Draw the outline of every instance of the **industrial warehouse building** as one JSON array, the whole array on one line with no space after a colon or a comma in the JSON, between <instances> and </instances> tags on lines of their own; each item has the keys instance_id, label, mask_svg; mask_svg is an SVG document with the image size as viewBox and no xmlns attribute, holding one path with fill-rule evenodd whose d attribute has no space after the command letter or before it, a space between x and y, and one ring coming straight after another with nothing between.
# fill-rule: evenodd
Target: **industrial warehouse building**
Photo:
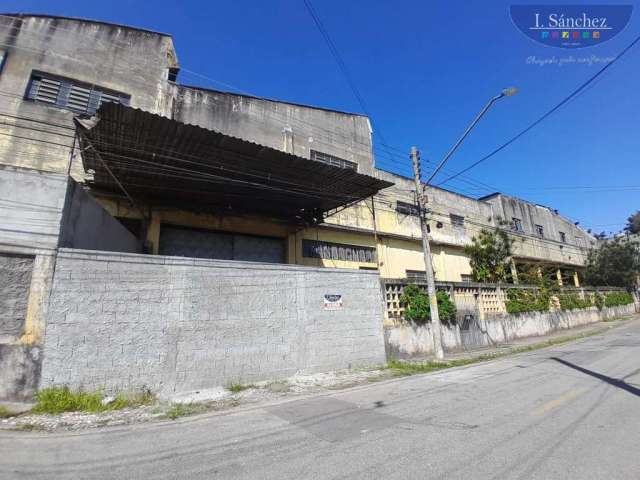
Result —
<instances>
[{"instance_id":1,"label":"industrial warehouse building","mask_svg":"<svg viewBox=\"0 0 640 480\"><path fill-rule=\"evenodd\" d=\"M260 373L231 368L223 380L212 368L208 382L198 383L186 373L210 353L176 359L170 369L154 351L141 352L132 345L118 378L135 378L141 370L157 368L154 386L184 390L224 380L257 379L291 370L282 362L310 370L378 361L383 355L378 279L420 278L425 273L412 180L377 168L369 119L362 115L179 84L179 61L170 35L102 22L41 15L0 15L0 220L0 286L3 296L0 317L0 397L29 397L40 382L119 386L103 380L114 366L98 355L90 382L63 367L80 349L77 344L65 349L65 335L79 335L83 317L104 314L108 330L122 314L135 328L145 322L142 311L110 311L104 296L86 286L108 290L134 281L150 290L162 290L162 281L180 290L205 291L220 303L244 286L236 278L262 277L264 285L282 284L267 298L251 292L248 310L224 311L224 319L243 318L272 301L297 325L302 321L320 339L311 347L295 351L307 336L299 332L282 345L266 344L255 356L274 360ZM579 273L595 238L552 209L498 193L478 199L429 186L430 222L436 279L448 282L470 282L471 270L463 249L480 230L508 224L515 241L513 278L516 282L520 265L543 265L557 270L558 281L578 285ZM339 358L322 357L324 333L337 331L324 315L343 306L325 298L322 312L313 313L314 301L287 293L317 290L318 299L332 293L318 283L342 285L362 307L348 313L351 340L343 342ZM154 314L186 322L183 299L168 298L166 309ZM211 320L220 311L191 298L195 321ZM98 311L78 310L78 300L69 297L80 290ZM235 324L229 331L230 342L243 351L232 330L255 328L254 323ZM58 349L41 359L45 334ZM217 362L233 357L228 345L213 354ZM370 341L370 356L360 356L354 346ZM269 273L252 263L282 264ZM101 337L95 330L95 342L112 342L115 334ZM199 268L215 268L216 275L200 274ZM260 339L278 337L273 331L263 331ZM231 275L240 266L254 273ZM328 330L312 330L327 321ZM185 256L183 263L166 259ZM317 267L346 269L343 273ZM142 301L139 292L128 296ZM158 301L152 294L144 301Z\"/></svg>"}]
</instances>

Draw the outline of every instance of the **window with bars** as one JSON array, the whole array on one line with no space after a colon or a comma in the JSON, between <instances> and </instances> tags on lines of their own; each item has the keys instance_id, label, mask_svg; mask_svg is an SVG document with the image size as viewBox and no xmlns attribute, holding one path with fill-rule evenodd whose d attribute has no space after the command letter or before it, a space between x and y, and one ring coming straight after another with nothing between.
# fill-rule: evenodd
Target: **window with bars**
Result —
<instances>
[{"instance_id":1,"label":"window with bars","mask_svg":"<svg viewBox=\"0 0 640 480\"><path fill-rule=\"evenodd\" d=\"M412 280L426 280L426 271L420 270L405 270L406 278Z\"/></svg>"},{"instance_id":2,"label":"window with bars","mask_svg":"<svg viewBox=\"0 0 640 480\"><path fill-rule=\"evenodd\" d=\"M302 244L303 252L303 256L309 258L314 258L351 261L367 263L376 263L376 249L371 247L343 244L304 239Z\"/></svg>"},{"instance_id":3,"label":"window with bars","mask_svg":"<svg viewBox=\"0 0 640 480\"><path fill-rule=\"evenodd\" d=\"M419 209L417 205L408 202L396 201L396 211L399 213L404 215L419 216Z\"/></svg>"},{"instance_id":4,"label":"window with bars","mask_svg":"<svg viewBox=\"0 0 640 480\"><path fill-rule=\"evenodd\" d=\"M129 104L130 96L125 94L105 89L73 80L37 72L32 74L26 97L27 99L71 110L78 113L93 115L102 104L107 102L118 103L125 105Z\"/></svg>"},{"instance_id":5,"label":"window with bars","mask_svg":"<svg viewBox=\"0 0 640 480\"><path fill-rule=\"evenodd\" d=\"M346 160L339 157L318 151L314 150L310 150L310 159L314 161L318 161L323 163L341 168L351 169L352 170L357 171L358 167L357 163Z\"/></svg>"},{"instance_id":6,"label":"window with bars","mask_svg":"<svg viewBox=\"0 0 640 480\"><path fill-rule=\"evenodd\" d=\"M464 225L464 217L462 216L457 215L453 214L450 214L450 218L451 224L455 227L463 227Z\"/></svg>"}]
</instances>

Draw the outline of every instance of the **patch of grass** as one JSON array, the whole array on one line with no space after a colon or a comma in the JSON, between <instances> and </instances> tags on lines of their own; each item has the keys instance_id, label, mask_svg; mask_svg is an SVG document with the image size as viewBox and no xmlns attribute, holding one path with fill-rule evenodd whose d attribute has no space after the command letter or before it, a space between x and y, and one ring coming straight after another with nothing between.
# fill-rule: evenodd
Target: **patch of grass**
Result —
<instances>
[{"instance_id":1,"label":"patch of grass","mask_svg":"<svg viewBox=\"0 0 640 480\"><path fill-rule=\"evenodd\" d=\"M254 384L231 384L225 388L232 393L238 393L245 390L253 388L259 388Z\"/></svg>"},{"instance_id":2,"label":"patch of grass","mask_svg":"<svg viewBox=\"0 0 640 480\"><path fill-rule=\"evenodd\" d=\"M448 361L407 362L392 360L387 364L387 368L391 370L394 374L399 376L404 375L412 375L422 373L426 373L438 370L460 366L468 365L480 361L479 359L473 358L471 359L459 359Z\"/></svg>"},{"instance_id":3,"label":"patch of grass","mask_svg":"<svg viewBox=\"0 0 640 480\"><path fill-rule=\"evenodd\" d=\"M17 414L12 412L5 407L0 405L0 418L9 418L17 415Z\"/></svg>"},{"instance_id":4,"label":"patch of grass","mask_svg":"<svg viewBox=\"0 0 640 480\"><path fill-rule=\"evenodd\" d=\"M624 321L631 320L635 318L634 316L625 316L623 317L614 317L603 320L603 322L611 322Z\"/></svg>"},{"instance_id":5,"label":"patch of grass","mask_svg":"<svg viewBox=\"0 0 640 480\"><path fill-rule=\"evenodd\" d=\"M73 411L94 413L121 409L125 408L151 404L155 399L154 395L149 391L145 390L134 395L117 394L113 401L105 405L102 404L103 396L102 392L71 391L66 385L62 387L51 387L40 390L36 395L37 403L31 411L34 413L39 413L56 414Z\"/></svg>"},{"instance_id":6,"label":"patch of grass","mask_svg":"<svg viewBox=\"0 0 640 480\"><path fill-rule=\"evenodd\" d=\"M174 420L180 417L189 416L205 412L207 409L207 405L200 403L173 403L166 411L164 417Z\"/></svg>"}]
</instances>

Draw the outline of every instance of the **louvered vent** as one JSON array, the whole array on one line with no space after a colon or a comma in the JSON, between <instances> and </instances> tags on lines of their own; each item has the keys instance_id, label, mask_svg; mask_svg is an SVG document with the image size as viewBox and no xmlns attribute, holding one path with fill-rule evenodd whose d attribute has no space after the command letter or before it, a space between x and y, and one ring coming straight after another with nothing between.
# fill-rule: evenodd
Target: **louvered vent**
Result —
<instances>
[{"instance_id":1,"label":"louvered vent","mask_svg":"<svg viewBox=\"0 0 640 480\"><path fill-rule=\"evenodd\" d=\"M73 80L56 77L40 73L33 73L27 94L27 98L34 101L50 104L84 114L93 115L103 102L117 103L128 105L130 97L124 94L81 83Z\"/></svg>"}]
</instances>

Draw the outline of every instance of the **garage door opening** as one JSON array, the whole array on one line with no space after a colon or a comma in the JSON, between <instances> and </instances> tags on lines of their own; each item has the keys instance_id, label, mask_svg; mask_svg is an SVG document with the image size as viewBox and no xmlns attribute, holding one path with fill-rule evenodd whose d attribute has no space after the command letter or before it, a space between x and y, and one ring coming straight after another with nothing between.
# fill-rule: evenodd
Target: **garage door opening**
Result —
<instances>
[{"instance_id":1,"label":"garage door opening","mask_svg":"<svg viewBox=\"0 0 640 480\"><path fill-rule=\"evenodd\" d=\"M286 263L285 252L285 239L270 237L223 232L162 224L160 230L159 253L163 255L228 260L234 260L277 263Z\"/></svg>"}]
</instances>

